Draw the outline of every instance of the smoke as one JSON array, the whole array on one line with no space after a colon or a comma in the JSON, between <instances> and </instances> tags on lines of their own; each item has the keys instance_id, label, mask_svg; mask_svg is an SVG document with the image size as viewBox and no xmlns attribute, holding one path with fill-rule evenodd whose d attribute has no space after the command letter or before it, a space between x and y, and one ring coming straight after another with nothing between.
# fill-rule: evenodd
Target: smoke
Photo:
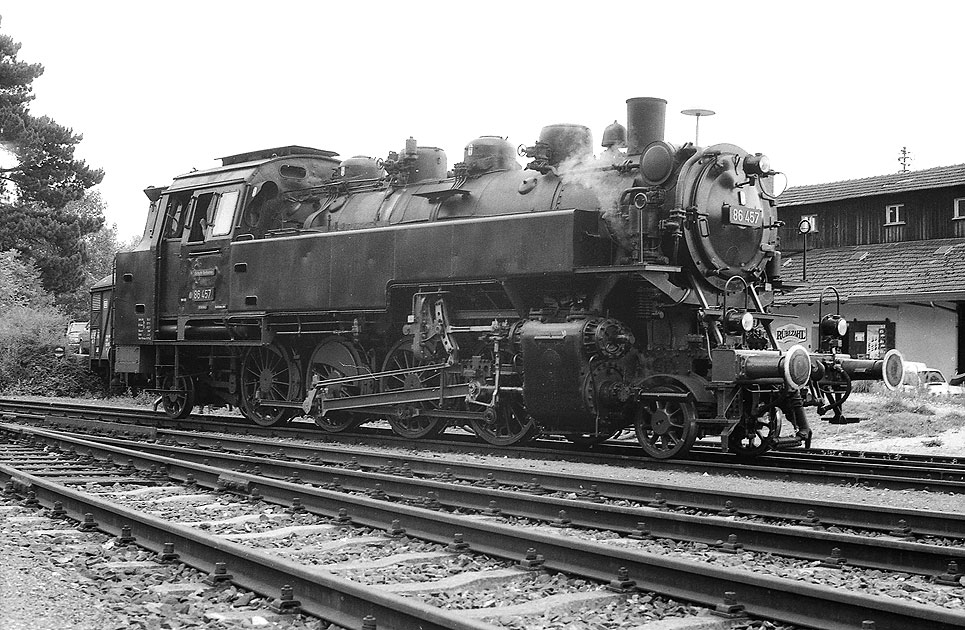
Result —
<instances>
[{"instance_id":1,"label":"smoke","mask_svg":"<svg viewBox=\"0 0 965 630\"><path fill-rule=\"evenodd\" d=\"M620 214L620 198L623 191L632 185L632 178L612 168L626 161L626 155L616 150L609 149L598 156L590 154L574 156L566 159L557 166L557 173L564 185L581 187L593 193L599 202L603 218L607 223L612 233L619 237L628 237L626 221Z\"/></svg>"}]
</instances>

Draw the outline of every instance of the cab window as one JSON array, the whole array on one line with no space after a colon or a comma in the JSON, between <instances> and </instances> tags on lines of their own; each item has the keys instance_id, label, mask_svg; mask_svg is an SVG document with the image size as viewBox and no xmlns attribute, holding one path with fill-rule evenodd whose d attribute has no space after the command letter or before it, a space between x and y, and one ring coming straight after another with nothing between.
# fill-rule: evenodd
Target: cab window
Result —
<instances>
[{"instance_id":1,"label":"cab window","mask_svg":"<svg viewBox=\"0 0 965 630\"><path fill-rule=\"evenodd\" d=\"M215 193L204 193L196 196L193 202L194 207L192 216L188 242L203 242L205 239L205 235L210 222L209 213Z\"/></svg>"},{"instance_id":2,"label":"cab window","mask_svg":"<svg viewBox=\"0 0 965 630\"><path fill-rule=\"evenodd\" d=\"M231 231L234 214L240 192L236 190L223 193L217 196L216 203L212 220L212 226L211 235L214 237L227 235Z\"/></svg>"},{"instance_id":3,"label":"cab window","mask_svg":"<svg viewBox=\"0 0 965 630\"><path fill-rule=\"evenodd\" d=\"M179 240L182 236L184 230L185 222L189 213L189 207L191 199L190 191L189 193L176 194L169 197L165 206L165 225L163 233L165 239L174 239Z\"/></svg>"},{"instance_id":4,"label":"cab window","mask_svg":"<svg viewBox=\"0 0 965 630\"><path fill-rule=\"evenodd\" d=\"M234 215L239 196L239 191L235 190L221 193L217 192L202 193L195 196L190 232L188 242L203 242L206 238L224 236L230 233L233 226Z\"/></svg>"}]
</instances>

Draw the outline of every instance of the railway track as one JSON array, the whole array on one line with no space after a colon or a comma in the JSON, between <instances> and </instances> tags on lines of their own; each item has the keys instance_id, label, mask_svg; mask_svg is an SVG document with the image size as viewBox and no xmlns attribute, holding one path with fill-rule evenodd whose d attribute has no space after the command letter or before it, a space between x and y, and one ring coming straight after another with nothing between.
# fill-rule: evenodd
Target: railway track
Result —
<instances>
[{"instance_id":1,"label":"railway track","mask_svg":"<svg viewBox=\"0 0 965 630\"><path fill-rule=\"evenodd\" d=\"M34 475L4 464L0 466L0 477L9 481L5 493L18 492L28 497L28 501L51 509L56 517L67 515L80 522L80 529L95 529L136 541L138 545L155 552L161 562L175 559L207 572L212 585L228 580L259 593L275 597L278 602L277 611L294 612L296 608L348 628L359 627L366 617L380 620L382 627L393 628L419 627L481 630L490 626L456 618L452 614L388 593L381 593L323 571L310 571L304 566L232 541L226 537L213 537L202 529L173 522L101 497L94 493L78 491L72 487L81 484L126 484L140 487L172 488L158 479L144 479L134 470L115 471L94 462L87 461L73 467L70 477ZM29 452L13 452L7 447L4 459L31 457ZM34 461L43 454L33 450ZM294 599L294 592L299 592L299 600ZM70 468L70 464L62 463L64 469Z\"/></svg>"},{"instance_id":2,"label":"railway track","mask_svg":"<svg viewBox=\"0 0 965 630\"><path fill-rule=\"evenodd\" d=\"M642 488L637 484L562 473L534 476L531 470L503 466L496 472L490 466L466 464L439 458L411 457L401 461L391 456L366 451L278 445L265 439L225 440L222 436L183 433L180 446L172 433L162 444L126 439L95 438L100 442L179 459L207 463L224 469L246 471L277 479L297 479L303 483L403 501L410 497L416 504L436 502L448 508L526 518L612 532L622 535L643 535L721 546L739 543L747 550L824 561L836 548L854 564L874 568L925 574L942 574L951 560L965 565L965 550L958 541L965 538L965 518L911 510L880 509L755 497L727 492L702 493L671 486ZM828 528L847 529L853 533L827 532Z\"/></svg>"},{"instance_id":3,"label":"railway track","mask_svg":"<svg viewBox=\"0 0 965 630\"><path fill-rule=\"evenodd\" d=\"M812 563L805 549L819 544L844 544L849 553L865 554L848 564L840 561L847 554L824 554L837 569L818 569L832 573L864 571L856 565L875 567L876 557L898 549L898 556L927 557L933 546L887 536L845 535L801 527L773 526L740 519L737 515L676 514L668 505L614 505L599 486L595 493L572 498L455 481L463 471L428 473L443 479L419 479L422 462L406 462L407 466L380 464L384 472L362 470L371 464L349 459L342 468L289 460L290 451L279 452L277 443L250 440L238 454L225 452L224 442L218 450L143 444L133 449L38 428L4 425L4 432L45 442L47 451L60 450L67 469L79 454L116 462L115 468L128 472L152 469L156 477L222 488L290 507L297 495L300 505L317 515L396 532L404 527L408 535L440 545L458 544L468 551L578 576L601 583L653 591L669 597L724 609L723 592L737 592L740 603L750 615L819 628L861 628L861 621L874 618L878 628L957 627L965 618L958 612L862 593L844 593L822 584L808 584L737 566L777 552ZM937 558L958 558L962 548L956 542L929 559L898 565L908 572L930 573ZM671 550L692 544L715 557L709 562L660 552L663 536L672 541ZM712 550L695 529L683 534L684 527L719 527L703 530L705 539L713 532L740 531L737 539L729 538ZM867 552L851 552L864 539ZM44 463L52 476L65 472ZM254 450L271 446L277 450L263 453ZM731 566L721 558L741 558ZM29 480L31 486L40 486L41 477ZM772 537L784 530L782 541ZM623 544L612 544L617 535Z\"/></svg>"},{"instance_id":4,"label":"railway track","mask_svg":"<svg viewBox=\"0 0 965 630\"><path fill-rule=\"evenodd\" d=\"M611 440L588 449L557 440L538 440L535 444L523 447L496 448L482 443L472 435L450 430L439 439L420 441L420 448L461 449L479 454L510 455L532 459L566 459L578 455L582 462L623 465L660 470L680 470L714 474L731 474L736 470L756 478L800 482L848 484L887 489L956 493L965 493L965 460L949 457L901 455L860 451L778 451L747 461L711 448L695 448L691 460L655 460L644 456L635 442ZM38 422L64 417L118 422L124 424L155 426L160 429L213 431L289 439L317 440L410 447L411 443L384 429L369 427L363 433L323 434L308 422L295 422L286 426L260 427L249 423L241 417L222 415L196 415L184 420L172 421L157 413L141 409L108 409L86 405L0 399L0 413Z\"/></svg>"}]
</instances>

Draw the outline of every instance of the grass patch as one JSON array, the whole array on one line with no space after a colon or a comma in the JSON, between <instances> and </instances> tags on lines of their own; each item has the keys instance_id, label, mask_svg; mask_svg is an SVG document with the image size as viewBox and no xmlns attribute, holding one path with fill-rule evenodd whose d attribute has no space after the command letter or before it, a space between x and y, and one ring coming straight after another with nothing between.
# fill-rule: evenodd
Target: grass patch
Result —
<instances>
[{"instance_id":1,"label":"grass patch","mask_svg":"<svg viewBox=\"0 0 965 630\"><path fill-rule=\"evenodd\" d=\"M927 403L916 398L908 398L901 396L894 396L883 403L882 410L889 413L899 413L906 412L919 415L926 415L931 416L936 415L936 411Z\"/></svg>"},{"instance_id":2,"label":"grass patch","mask_svg":"<svg viewBox=\"0 0 965 630\"><path fill-rule=\"evenodd\" d=\"M845 405L845 415L868 418L857 425L855 430L869 431L878 434L883 438L896 437L934 437L946 431L965 427L965 402L959 397L937 397L925 395L915 392L900 391L892 392L884 390L879 392L853 395Z\"/></svg>"}]
</instances>

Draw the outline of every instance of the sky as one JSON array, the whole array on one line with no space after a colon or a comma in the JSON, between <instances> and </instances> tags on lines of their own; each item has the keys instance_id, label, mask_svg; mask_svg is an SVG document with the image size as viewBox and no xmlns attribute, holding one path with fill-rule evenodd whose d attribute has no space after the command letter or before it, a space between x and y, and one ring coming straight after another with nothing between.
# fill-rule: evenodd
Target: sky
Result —
<instances>
[{"instance_id":1,"label":"sky","mask_svg":"<svg viewBox=\"0 0 965 630\"><path fill-rule=\"evenodd\" d=\"M616 119L625 124L627 98L649 96L668 100L666 141L678 145L694 140L695 119L678 113L687 108L711 109L717 114L700 119L700 144L730 143L770 156L772 167L785 173L791 187L898 172L901 147L909 150L912 170L965 163L965 127L960 62L965 3L955 1L717 2L569 2L437 2L368 0L363 2L171 0L163 2L0 0L0 30L22 44L18 60L42 63L46 72L34 82L33 115L47 115L84 136L75 155L107 173L99 189L122 238L141 233L148 205L143 188L166 185L178 174L219 165L218 156L294 144L377 158L402 149L407 137L445 149L450 165L461 160L464 145L481 135L501 135L514 145L534 143L543 125L572 122L589 126L598 145L604 128Z\"/></svg>"}]
</instances>

